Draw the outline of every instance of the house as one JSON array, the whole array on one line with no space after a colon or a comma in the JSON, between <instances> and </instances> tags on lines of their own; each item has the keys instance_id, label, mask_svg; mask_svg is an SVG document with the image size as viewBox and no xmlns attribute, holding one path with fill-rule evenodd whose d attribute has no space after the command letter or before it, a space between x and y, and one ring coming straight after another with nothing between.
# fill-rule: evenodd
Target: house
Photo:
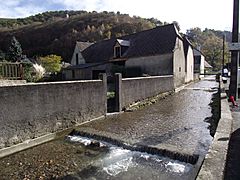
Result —
<instances>
[{"instance_id":1,"label":"house","mask_svg":"<svg viewBox=\"0 0 240 180\"><path fill-rule=\"evenodd\" d=\"M205 57L200 50L196 49L195 48L193 52L194 56L194 73L204 74L204 65ZM202 74L201 76L203 76Z\"/></svg>"},{"instance_id":2,"label":"house","mask_svg":"<svg viewBox=\"0 0 240 180\"><path fill-rule=\"evenodd\" d=\"M207 69L208 70L212 68L212 67L205 59L205 57L202 52L198 49L195 48L193 51L194 57L194 73L198 73L200 74L200 78L204 77L204 75Z\"/></svg>"},{"instance_id":3,"label":"house","mask_svg":"<svg viewBox=\"0 0 240 180\"><path fill-rule=\"evenodd\" d=\"M73 54L71 61L71 65L85 64L86 63L83 57L82 56L81 52L87 48L88 47L92 45L94 43L84 42L76 42L75 48Z\"/></svg>"},{"instance_id":4,"label":"house","mask_svg":"<svg viewBox=\"0 0 240 180\"><path fill-rule=\"evenodd\" d=\"M193 50L194 58L194 72L195 74L198 73L200 74L200 78L204 77L204 76L206 69L211 69L212 67L205 59L205 57L201 51L197 49L195 49Z\"/></svg>"},{"instance_id":5,"label":"house","mask_svg":"<svg viewBox=\"0 0 240 180\"><path fill-rule=\"evenodd\" d=\"M105 73L110 76L117 72L121 72L124 77L151 76L172 75L174 76L175 87L177 87L188 81L192 81L192 75L190 75L192 64L186 67L185 64L192 61L190 56L191 50L189 46L187 53L188 60L186 62L184 51L183 38L179 33L174 24L168 24L170 25L161 26L148 30L125 36L102 41L90 45L83 49L76 47L74 53L71 64L71 66L64 70L66 79L68 80L75 79L93 79L97 78L99 73ZM188 78L185 77L187 73Z\"/></svg>"},{"instance_id":6,"label":"house","mask_svg":"<svg viewBox=\"0 0 240 180\"><path fill-rule=\"evenodd\" d=\"M188 40L186 36L184 36L183 39L184 48L185 60L185 83L186 83L190 82L194 80L194 59L193 50L193 46L189 40Z\"/></svg>"}]
</instances>

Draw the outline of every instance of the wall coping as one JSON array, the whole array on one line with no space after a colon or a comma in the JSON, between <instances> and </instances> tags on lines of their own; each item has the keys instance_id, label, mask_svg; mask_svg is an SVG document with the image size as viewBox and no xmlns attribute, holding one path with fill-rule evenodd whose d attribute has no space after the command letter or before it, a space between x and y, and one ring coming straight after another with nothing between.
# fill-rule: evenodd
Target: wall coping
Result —
<instances>
[{"instance_id":1,"label":"wall coping","mask_svg":"<svg viewBox=\"0 0 240 180\"><path fill-rule=\"evenodd\" d=\"M162 78L170 78L175 76L171 75L166 75L164 76L154 76L144 77L140 77L134 78L136 77L132 78L125 78L121 79L124 81L133 80L149 79L153 79Z\"/></svg>"},{"instance_id":2,"label":"wall coping","mask_svg":"<svg viewBox=\"0 0 240 180\"><path fill-rule=\"evenodd\" d=\"M0 87L13 86L33 86L44 85L48 85L63 84L70 84L85 83L89 83L102 82L102 80L80 80L78 81L67 81L51 82L45 82L33 83L29 83L15 84L11 84L4 86L0 86Z\"/></svg>"}]
</instances>

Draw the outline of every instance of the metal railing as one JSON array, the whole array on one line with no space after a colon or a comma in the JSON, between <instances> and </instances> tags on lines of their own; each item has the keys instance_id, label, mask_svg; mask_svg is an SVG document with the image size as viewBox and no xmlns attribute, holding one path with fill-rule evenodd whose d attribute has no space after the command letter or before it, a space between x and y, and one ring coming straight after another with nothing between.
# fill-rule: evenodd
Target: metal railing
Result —
<instances>
[{"instance_id":1,"label":"metal railing","mask_svg":"<svg viewBox=\"0 0 240 180\"><path fill-rule=\"evenodd\" d=\"M14 63L4 62L0 62L0 79L8 79L12 80L17 79L23 79L23 68L21 63Z\"/></svg>"}]
</instances>

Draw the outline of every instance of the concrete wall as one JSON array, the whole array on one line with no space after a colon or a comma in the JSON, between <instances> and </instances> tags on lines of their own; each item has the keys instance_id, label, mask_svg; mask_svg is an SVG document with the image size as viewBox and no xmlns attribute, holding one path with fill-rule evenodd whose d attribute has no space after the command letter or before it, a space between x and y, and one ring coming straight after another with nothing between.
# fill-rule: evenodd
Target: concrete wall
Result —
<instances>
[{"instance_id":1,"label":"concrete wall","mask_svg":"<svg viewBox=\"0 0 240 180\"><path fill-rule=\"evenodd\" d=\"M160 93L166 92L174 90L173 76L171 75L169 76L160 76L150 77L136 78L132 78L122 79L121 90L122 97L121 98L121 107L125 107L137 101L146 99L146 98L154 96Z\"/></svg>"},{"instance_id":2,"label":"concrete wall","mask_svg":"<svg viewBox=\"0 0 240 180\"><path fill-rule=\"evenodd\" d=\"M183 41L181 39L177 38L176 41L175 50L174 48L173 63L173 68L174 82L174 86L177 87L178 87L184 84L185 82L185 57L184 52Z\"/></svg>"},{"instance_id":3,"label":"concrete wall","mask_svg":"<svg viewBox=\"0 0 240 180\"><path fill-rule=\"evenodd\" d=\"M0 80L0 86L10 86L22 84L26 84L26 80Z\"/></svg>"},{"instance_id":4,"label":"concrete wall","mask_svg":"<svg viewBox=\"0 0 240 180\"><path fill-rule=\"evenodd\" d=\"M200 69L200 76L201 78L205 76L203 74L205 73L205 69L204 64L205 58L202 54L201 56Z\"/></svg>"},{"instance_id":5,"label":"concrete wall","mask_svg":"<svg viewBox=\"0 0 240 180\"><path fill-rule=\"evenodd\" d=\"M153 76L168 75L172 75L173 73L173 61L172 63L173 54L171 53L172 54L167 54L154 56L142 57L135 58L131 58L126 61L125 66L127 68L141 68L142 72L142 73L147 74Z\"/></svg>"},{"instance_id":6,"label":"concrete wall","mask_svg":"<svg viewBox=\"0 0 240 180\"><path fill-rule=\"evenodd\" d=\"M63 72L65 80L91 80L92 78L92 73L90 68L85 68L87 69L65 69Z\"/></svg>"},{"instance_id":7,"label":"concrete wall","mask_svg":"<svg viewBox=\"0 0 240 180\"><path fill-rule=\"evenodd\" d=\"M189 46L187 55L186 59L186 63L185 72L186 72L185 79L185 83L187 83L194 80L194 63L193 48L192 50L191 46Z\"/></svg>"},{"instance_id":8,"label":"concrete wall","mask_svg":"<svg viewBox=\"0 0 240 180\"><path fill-rule=\"evenodd\" d=\"M196 50L192 51L194 52L194 72L197 73L204 74L205 70L204 62L205 60L205 56L203 56L203 55L200 51ZM204 75L200 75L201 78L205 76Z\"/></svg>"},{"instance_id":9,"label":"concrete wall","mask_svg":"<svg viewBox=\"0 0 240 180\"><path fill-rule=\"evenodd\" d=\"M201 79L200 78L200 74L198 73L194 73L194 81Z\"/></svg>"},{"instance_id":10,"label":"concrete wall","mask_svg":"<svg viewBox=\"0 0 240 180\"><path fill-rule=\"evenodd\" d=\"M10 86L0 87L0 148L2 148L16 144L28 139L39 137L49 133L64 129L106 114L106 76L104 80L86 81L64 82L48 83L30 84L15 86Z\"/></svg>"}]
</instances>

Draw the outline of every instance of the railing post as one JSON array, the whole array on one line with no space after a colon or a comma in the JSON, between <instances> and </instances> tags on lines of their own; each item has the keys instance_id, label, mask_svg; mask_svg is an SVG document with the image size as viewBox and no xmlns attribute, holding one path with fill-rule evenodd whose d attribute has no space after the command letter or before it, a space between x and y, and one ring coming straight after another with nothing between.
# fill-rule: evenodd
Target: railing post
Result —
<instances>
[{"instance_id":1,"label":"railing post","mask_svg":"<svg viewBox=\"0 0 240 180\"><path fill-rule=\"evenodd\" d=\"M22 81L23 79L24 73L23 69L23 65L21 64L19 64L18 72L18 76L19 76Z\"/></svg>"},{"instance_id":2,"label":"railing post","mask_svg":"<svg viewBox=\"0 0 240 180\"><path fill-rule=\"evenodd\" d=\"M103 87L104 85L103 90L104 91L103 94L104 94L103 97L104 105L105 109L104 107L105 114L104 112L105 116L107 113L107 77L105 73L100 73L99 76L99 80L100 78L103 82Z\"/></svg>"},{"instance_id":3,"label":"railing post","mask_svg":"<svg viewBox=\"0 0 240 180\"><path fill-rule=\"evenodd\" d=\"M116 73L115 76L115 104L116 102L115 107L115 111L117 112L121 112L122 110L122 74L120 73Z\"/></svg>"}]
</instances>

